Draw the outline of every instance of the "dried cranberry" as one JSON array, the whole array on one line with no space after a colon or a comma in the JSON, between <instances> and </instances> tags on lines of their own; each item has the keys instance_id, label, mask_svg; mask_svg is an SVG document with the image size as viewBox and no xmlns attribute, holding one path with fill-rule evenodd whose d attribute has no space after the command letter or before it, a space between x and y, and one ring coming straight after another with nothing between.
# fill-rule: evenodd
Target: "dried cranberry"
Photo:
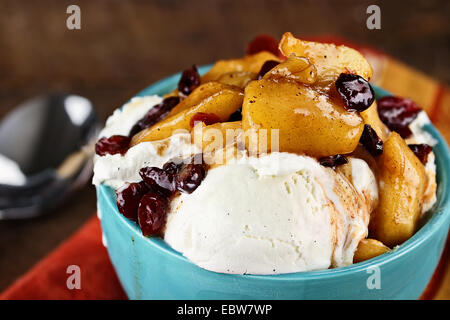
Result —
<instances>
[{"instance_id":1,"label":"dried cranberry","mask_svg":"<svg viewBox=\"0 0 450 320\"><path fill-rule=\"evenodd\" d=\"M383 97L377 101L378 106L378 110L379 116L381 120L391 131L395 131L399 133L403 138L409 137L412 133L409 128L409 124L416 118L418 114L421 110L414 101L404 98L391 96L387 97Z\"/></svg>"},{"instance_id":2,"label":"dried cranberry","mask_svg":"<svg viewBox=\"0 0 450 320\"><path fill-rule=\"evenodd\" d=\"M126 218L131 219L136 221L138 216L138 209L139 203L143 195L149 191L145 183L142 182L138 183L127 183L116 191L117 199L116 201L119 212L125 216Z\"/></svg>"},{"instance_id":3,"label":"dried cranberry","mask_svg":"<svg viewBox=\"0 0 450 320\"><path fill-rule=\"evenodd\" d=\"M129 136L133 136L142 130L152 126L163 119L180 101L179 97L172 96L166 98L159 104L150 109L145 116L138 121L132 128L130 131Z\"/></svg>"},{"instance_id":4,"label":"dried cranberry","mask_svg":"<svg viewBox=\"0 0 450 320\"><path fill-rule=\"evenodd\" d=\"M181 168L182 167L182 163L180 162L181 163L176 162L178 163L173 162L176 160L172 160L164 164L162 169L166 172L169 173L173 174L177 174Z\"/></svg>"},{"instance_id":5,"label":"dried cranberry","mask_svg":"<svg viewBox=\"0 0 450 320\"><path fill-rule=\"evenodd\" d=\"M331 156L329 156L320 158L319 161L320 164L326 167L329 167L334 168L340 165L348 163L348 162L347 158L343 155L339 154Z\"/></svg>"},{"instance_id":6,"label":"dried cranberry","mask_svg":"<svg viewBox=\"0 0 450 320\"><path fill-rule=\"evenodd\" d=\"M266 61L265 61L260 70L257 76L257 80L258 80L262 79L264 75L279 64L279 62L274 60L268 60Z\"/></svg>"},{"instance_id":7,"label":"dried cranberry","mask_svg":"<svg viewBox=\"0 0 450 320\"><path fill-rule=\"evenodd\" d=\"M194 163L190 163L183 166L178 174L177 179L177 189L182 192L191 193L201 184L206 175L206 170L204 164L196 164L194 160Z\"/></svg>"},{"instance_id":8,"label":"dried cranberry","mask_svg":"<svg viewBox=\"0 0 450 320\"><path fill-rule=\"evenodd\" d=\"M150 191L141 198L138 209L138 222L141 230L144 236L156 235L160 234L165 223L168 204L167 198L156 192Z\"/></svg>"},{"instance_id":9,"label":"dried cranberry","mask_svg":"<svg viewBox=\"0 0 450 320\"><path fill-rule=\"evenodd\" d=\"M206 125L210 125L215 123L220 122L220 119L216 114L212 113L205 113L199 112L195 114L194 115L190 121L190 126L193 127L194 127L195 123L198 122L202 122Z\"/></svg>"},{"instance_id":10,"label":"dried cranberry","mask_svg":"<svg viewBox=\"0 0 450 320\"><path fill-rule=\"evenodd\" d=\"M368 82L363 78L357 75L353 74L341 73L337 80L335 84L336 88L344 103L346 109L350 111L356 111L360 112L365 110L370 107L374 100L374 92L372 88Z\"/></svg>"},{"instance_id":11,"label":"dried cranberry","mask_svg":"<svg viewBox=\"0 0 450 320\"><path fill-rule=\"evenodd\" d=\"M104 137L100 139L96 142L95 149L97 155L104 156L108 154L115 154L119 153L123 155L127 152L131 140L130 137L119 135L114 135L108 138Z\"/></svg>"},{"instance_id":12,"label":"dried cranberry","mask_svg":"<svg viewBox=\"0 0 450 320\"><path fill-rule=\"evenodd\" d=\"M263 34L256 37L249 43L247 47L246 54L252 55L263 51L267 51L272 53L277 56L282 57L284 57L282 53L280 51L278 47L278 41L273 37L269 35Z\"/></svg>"},{"instance_id":13,"label":"dried cranberry","mask_svg":"<svg viewBox=\"0 0 450 320\"><path fill-rule=\"evenodd\" d=\"M376 132L370 125L366 124L365 123L363 132L361 136L360 141L361 143L368 152L373 156L378 156L382 154L383 150L383 141L378 136Z\"/></svg>"},{"instance_id":14,"label":"dried cranberry","mask_svg":"<svg viewBox=\"0 0 450 320\"><path fill-rule=\"evenodd\" d=\"M167 170L161 169L157 167L145 167L140 169L139 174L150 189L157 191L166 196L170 196L176 189L176 171L172 170Z\"/></svg>"},{"instance_id":15,"label":"dried cranberry","mask_svg":"<svg viewBox=\"0 0 450 320\"><path fill-rule=\"evenodd\" d=\"M186 96L190 94L194 89L200 85L200 76L197 69L196 65L193 65L190 69L184 70L182 74L178 84L178 88L179 92Z\"/></svg>"},{"instance_id":16,"label":"dried cranberry","mask_svg":"<svg viewBox=\"0 0 450 320\"><path fill-rule=\"evenodd\" d=\"M432 150L432 147L426 144L409 144L408 146L419 159L423 164L426 164L428 155Z\"/></svg>"},{"instance_id":17,"label":"dried cranberry","mask_svg":"<svg viewBox=\"0 0 450 320\"><path fill-rule=\"evenodd\" d=\"M226 121L228 122L241 121L242 119L242 108L237 109L234 113L230 115L229 119Z\"/></svg>"}]
</instances>

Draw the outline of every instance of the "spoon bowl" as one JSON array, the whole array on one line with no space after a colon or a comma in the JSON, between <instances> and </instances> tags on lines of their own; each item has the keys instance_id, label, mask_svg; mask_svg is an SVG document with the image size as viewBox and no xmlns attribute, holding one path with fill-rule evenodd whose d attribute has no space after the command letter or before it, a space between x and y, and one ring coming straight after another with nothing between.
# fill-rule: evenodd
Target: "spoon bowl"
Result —
<instances>
[{"instance_id":1,"label":"spoon bowl","mask_svg":"<svg viewBox=\"0 0 450 320\"><path fill-rule=\"evenodd\" d=\"M78 186L85 183L91 175L92 163L91 159L93 154L95 139L101 127L93 105L88 99L74 94L52 94L31 99L20 105L4 117L0 122L0 219L14 219L34 217L41 214L59 203Z\"/></svg>"}]
</instances>

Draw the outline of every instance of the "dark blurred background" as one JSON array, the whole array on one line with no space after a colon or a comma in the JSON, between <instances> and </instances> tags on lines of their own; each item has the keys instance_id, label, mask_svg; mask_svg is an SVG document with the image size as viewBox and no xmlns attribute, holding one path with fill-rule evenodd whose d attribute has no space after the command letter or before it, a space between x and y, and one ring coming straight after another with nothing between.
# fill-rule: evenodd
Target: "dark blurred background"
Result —
<instances>
[{"instance_id":1,"label":"dark blurred background","mask_svg":"<svg viewBox=\"0 0 450 320\"><path fill-rule=\"evenodd\" d=\"M186 1L164 0L153 1L93 0L62 1L0 0L0 118L17 105L30 97L54 91L70 92L85 96L94 102L102 119L140 90L155 81L194 64L208 64L218 59L242 56L248 42L256 35L264 33L279 37L287 30L299 36L332 35L341 37L356 43L375 47L448 85L450 81L449 50L450 30L449 26L450 4L449 0L395 1L331 1L270 1L266 0L212 1ZM0 222L0 291L72 233L95 212L95 189L89 185L50 215L28 221ZM366 7L375 3L381 7L381 30L368 30L366 26ZM66 29L67 8L71 3L81 7L81 30Z\"/></svg>"}]
</instances>

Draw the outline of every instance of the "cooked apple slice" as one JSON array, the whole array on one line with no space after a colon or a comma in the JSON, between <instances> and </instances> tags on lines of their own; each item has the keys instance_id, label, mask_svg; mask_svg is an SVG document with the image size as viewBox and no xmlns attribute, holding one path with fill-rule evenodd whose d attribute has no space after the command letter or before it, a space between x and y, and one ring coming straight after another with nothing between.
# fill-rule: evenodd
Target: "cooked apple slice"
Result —
<instances>
[{"instance_id":1,"label":"cooked apple slice","mask_svg":"<svg viewBox=\"0 0 450 320\"><path fill-rule=\"evenodd\" d=\"M235 71L237 72L232 72L226 73L221 76L216 80L221 83L240 87L240 88L244 89L247 84L251 81L256 79L257 75L257 73L246 71Z\"/></svg>"},{"instance_id":2,"label":"cooked apple slice","mask_svg":"<svg viewBox=\"0 0 450 320\"><path fill-rule=\"evenodd\" d=\"M372 73L372 68L366 59L357 51L351 48L345 46L307 41L295 38L289 31L283 35L279 45L279 48L284 55L288 57L293 53L299 56L308 58L314 64L317 69L318 75L318 84L322 86L327 86L334 82L341 73L353 73L359 75L367 80L371 79Z\"/></svg>"},{"instance_id":3,"label":"cooked apple slice","mask_svg":"<svg viewBox=\"0 0 450 320\"><path fill-rule=\"evenodd\" d=\"M167 116L167 118L172 116L180 112L191 108L201 103L210 97L215 95L226 89L230 89L230 86L217 82L213 81L201 85L197 88L188 96L172 109Z\"/></svg>"},{"instance_id":4,"label":"cooked apple slice","mask_svg":"<svg viewBox=\"0 0 450 320\"><path fill-rule=\"evenodd\" d=\"M375 257L390 251L390 249L381 242L375 239L362 239L359 243L356 251L354 255L353 262L356 263L371 259Z\"/></svg>"},{"instance_id":5,"label":"cooked apple slice","mask_svg":"<svg viewBox=\"0 0 450 320\"><path fill-rule=\"evenodd\" d=\"M160 140L171 136L174 131L179 130L191 130L191 118L198 113L213 113L221 121L226 121L230 116L234 112L241 107L243 100L243 94L240 88L223 84L219 84L221 89L217 91L208 91L208 95L201 93L195 94L198 89L202 93L202 85L199 87L186 98L183 102L192 99L187 103L182 106L177 105L178 111L174 114L170 115L166 118L153 126L138 133L132 138L131 147L143 141L151 141ZM194 100L195 104L192 104Z\"/></svg>"},{"instance_id":6,"label":"cooked apple slice","mask_svg":"<svg viewBox=\"0 0 450 320\"><path fill-rule=\"evenodd\" d=\"M288 58L288 59L273 68L268 72L264 75L264 79L269 79L278 80L282 78L291 80L306 84L314 84L316 80L317 76L317 72L315 67L308 59L304 57L300 57L292 53Z\"/></svg>"},{"instance_id":7,"label":"cooked apple slice","mask_svg":"<svg viewBox=\"0 0 450 320\"><path fill-rule=\"evenodd\" d=\"M191 132L191 139L201 150L205 163L209 164L211 168L225 164L229 160L241 156L239 151L245 148L242 139L243 134L242 123L241 121L236 121L234 122L225 122L212 124L207 126L203 123L197 123Z\"/></svg>"},{"instance_id":8,"label":"cooked apple slice","mask_svg":"<svg viewBox=\"0 0 450 320\"><path fill-rule=\"evenodd\" d=\"M233 122L224 122L212 124L207 126L202 123L197 123L191 133L193 142L204 150L210 149L214 150L225 147L227 145L237 142L237 138L242 134L242 121L235 121Z\"/></svg>"},{"instance_id":9,"label":"cooked apple slice","mask_svg":"<svg viewBox=\"0 0 450 320\"><path fill-rule=\"evenodd\" d=\"M247 55L242 58L236 59L224 60L220 60L214 64L210 71L201 77L201 82L204 83L210 81L218 80L221 76L227 73L234 72L239 72L244 71L258 74L262 66L267 60L271 60L280 61L278 57L267 51L263 51L253 55Z\"/></svg>"},{"instance_id":10,"label":"cooked apple slice","mask_svg":"<svg viewBox=\"0 0 450 320\"><path fill-rule=\"evenodd\" d=\"M389 130L380 119L378 113L377 106L376 102L373 102L373 103L369 108L362 112L360 114L364 121L364 123L370 125L375 131L380 138L385 142L389 135Z\"/></svg>"},{"instance_id":11,"label":"cooked apple slice","mask_svg":"<svg viewBox=\"0 0 450 320\"><path fill-rule=\"evenodd\" d=\"M372 215L369 226L370 234L375 238L390 247L403 243L413 235L417 228L420 216L422 201L427 181L427 176L423 165L410 149L400 135L393 131L385 142L383 148L383 154L377 159L379 171L379 202L378 206Z\"/></svg>"},{"instance_id":12,"label":"cooked apple slice","mask_svg":"<svg viewBox=\"0 0 450 320\"><path fill-rule=\"evenodd\" d=\"M356 148L363 130L363 122L358 113L346 111L342 105L333 102L328 96L321 94L311 88L292 81L275 81L263 79L248 84L245 90L242 124L244 131L252 130L267 129L267 143L269 150L273 149L271 143L271 129L278 129L279 139L279 151L290 152L318 157L350 153ZM250 145L259 145L258 141L251 141Z\"/></svg>"}]
</instances>

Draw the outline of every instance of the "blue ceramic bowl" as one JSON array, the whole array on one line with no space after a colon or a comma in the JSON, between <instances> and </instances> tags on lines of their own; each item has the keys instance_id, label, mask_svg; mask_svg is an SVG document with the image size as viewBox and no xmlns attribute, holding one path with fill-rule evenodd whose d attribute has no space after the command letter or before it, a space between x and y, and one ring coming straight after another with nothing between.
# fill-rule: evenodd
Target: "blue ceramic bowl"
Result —
<instances>
[{"instance_id":1,"label":"blue ceramic bowl","mask_svg":"<svg viewBox=\"0 0 450 320\"><path fill-rule=\"evenodd\" d=\"M160 238L145 238L136 224L126 219L117 211L114 191L106 186L97 187L98 210L109 255L122 285L130 299L418 299L425 289L436 267L444 247L450 223L450 160L448 148L444 140L435 128L430 125L425 129L439 142L434 149L436 156L438 187L438 201L426 219L425 223L416 234L397 249L370 260L345 267L327 270L277 275L237 275L216 273L202 269L174 250ZM162 95L174 89L181 74L176 74L158 82L140 92L138 96L157 94ZM389 94L385 91L375 87L377 98ZM209 66L200 68L200 72L206 72Z\"/></svg>"}]
</instances>

